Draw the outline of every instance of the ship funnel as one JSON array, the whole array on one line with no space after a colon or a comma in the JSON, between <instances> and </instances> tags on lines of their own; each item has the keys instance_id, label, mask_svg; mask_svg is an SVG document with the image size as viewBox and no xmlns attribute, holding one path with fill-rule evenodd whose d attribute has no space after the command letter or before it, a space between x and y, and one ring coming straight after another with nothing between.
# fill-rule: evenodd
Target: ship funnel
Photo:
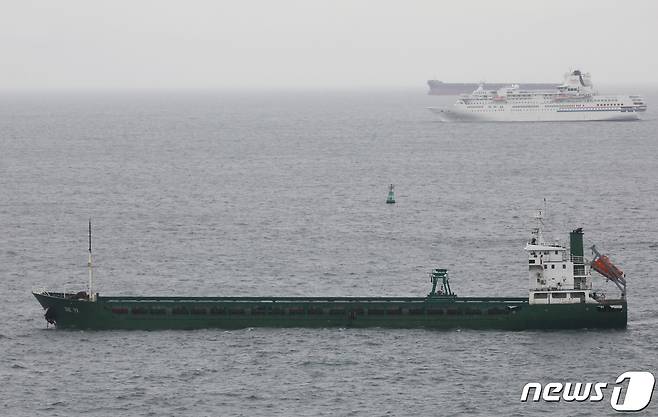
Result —
<instances>
[{"instance_id":1,"label":"ship funnel","mask_svg":"<svg viewBox=\"0 0 658 417\"><path fill-rule=\"evenodd\" d=\"M570 232L570 250L572 257L578 257L582 260L584 255L583 242L583 231L581 227ZM582 263L581 261L577 263Z\"/></svg>"}]
</instances>

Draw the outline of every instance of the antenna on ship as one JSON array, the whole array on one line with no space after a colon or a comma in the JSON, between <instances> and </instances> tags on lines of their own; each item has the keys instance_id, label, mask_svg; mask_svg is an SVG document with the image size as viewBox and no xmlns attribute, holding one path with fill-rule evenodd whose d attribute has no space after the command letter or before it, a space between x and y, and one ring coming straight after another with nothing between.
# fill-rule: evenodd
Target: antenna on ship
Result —
<instances>
[{"instance_id":1,"label":"antenna on ship","mask_svg":"<svg viewBox=\"0 0 658 417\"><path fill-rule=\"evenodd\" d=\"M543 229L544 223L543 221L545 217L545 208L543 209L537 209L535 213L534 218L537 222L536 226L531 233L536 236L533 240L533 244L541 245L544 243L543 236Z\"/></svg>"},{"instance_id":2,"label":"antenna on ship","mask_svg":"<svg viewBox=\"0 0 658 417\"><path fill-rule=\"evenodd\" d=\"M88 262L89 280L88 297L89 301L94 301L95 297L93 295L93 277L92 254L92 232L91 219L89 219L88 240L89 245L88 248Z\"/></svg>"}]
</instances>

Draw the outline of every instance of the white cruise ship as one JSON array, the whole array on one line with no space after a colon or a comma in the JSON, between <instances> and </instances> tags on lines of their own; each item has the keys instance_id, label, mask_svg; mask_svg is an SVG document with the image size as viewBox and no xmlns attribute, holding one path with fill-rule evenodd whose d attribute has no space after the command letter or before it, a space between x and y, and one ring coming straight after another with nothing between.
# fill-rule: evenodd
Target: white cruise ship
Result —
<instances>
[{"instance_id":1,"label":"white cruise ship","mask_svg":"<svg viewBox=\"0 0 658 417\"><path fill-rule=\"evenodd\" d=\"M452 109L433 107L428 108L444 121L567 121L618 121L639 119L639 114L646 111L646 103L640 95L600 95L594 90L589 74L576 70L565 75L564 82L554 90L520 90L517 84L496 90L484 90L481 86L472 93L460 95Z\"/></svg>"}]
</instances>

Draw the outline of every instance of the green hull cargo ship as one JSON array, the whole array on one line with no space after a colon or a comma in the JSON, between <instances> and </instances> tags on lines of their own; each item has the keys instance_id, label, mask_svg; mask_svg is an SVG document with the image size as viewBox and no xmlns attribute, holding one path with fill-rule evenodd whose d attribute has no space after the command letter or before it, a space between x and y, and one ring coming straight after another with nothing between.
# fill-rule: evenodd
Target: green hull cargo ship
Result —
<instances>
[{"instance_id":1,"label":"green hull cargo ship","mask_svg":"<svg viewBox=\"0 0 658 417\"><path fill-rule=\"evenodd\" d=\"M627 327L626 281L624 274L592 246L595 258L591 262L584 259L582 228L570 233L570 249L555 243L544 242L542 234L541 210L537 217L538 225L525 249L528 254L530 289L528 297L458 297L451 290L446 269L436 269L431 273L432 290L426 297L242 297L102 296L92 291L93 278L91 264L91 236L89 262L90 269L89 290L76 293L62 293L39 291L32 292L45 310L45 319L58 328L73 329L187 329L210 328L235 329L251 327L334 327L349 328L380 327L384 328L477 329L507 329L512 330L535 329L621 328ZM617 299L606 299L603 293L592 291L591 268L619 286L622 295Z\"/></svg>"}]
</instances>

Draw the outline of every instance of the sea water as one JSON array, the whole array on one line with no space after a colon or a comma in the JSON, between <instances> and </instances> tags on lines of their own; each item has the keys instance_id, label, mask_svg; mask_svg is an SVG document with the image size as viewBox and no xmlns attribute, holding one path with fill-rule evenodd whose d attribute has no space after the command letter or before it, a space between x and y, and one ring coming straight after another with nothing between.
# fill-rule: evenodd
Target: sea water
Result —
<instances>
[{"instance_id":1,"label":"sea water","mask_svg":"<svg viewBox=\"0 0 658 417\"><path fill-rule=\"evenodd\" d=\"M9 93L0 97L0 290L2 294L0 333L0 415L173 415L253 416L258 415L478 415L583 415L611 413L610 391L601 403L520 403L521 389L527 382L609 382L628 369L656 372L658 361L657 259L658 251L658 116L658 92L639 88L650 108L640 122L524 123L441 123L425 107L451 103L452 98L426 96L424 91L264 92L193 91L66 93ZM91 217L94 229L95 290L105 295L193 295L424 296L430 289L428 271L438 267L449 269L453 291L464 296L525 296L528 288L527 258L523 249L533 225L532 210L547 206L546 236L568 243L568 231L582 226L587 246L594 243L627 273L629 318L628 330L524 331L341 329L266 329L178 331L57 331L46 326L42 310L30 292L36 288L76 291L87 289L87 221ZM617 296L616 287L595 275L595 286ZM385 204L389 184L395 184L397 204Z\"/></svg>"}]
</instances>

